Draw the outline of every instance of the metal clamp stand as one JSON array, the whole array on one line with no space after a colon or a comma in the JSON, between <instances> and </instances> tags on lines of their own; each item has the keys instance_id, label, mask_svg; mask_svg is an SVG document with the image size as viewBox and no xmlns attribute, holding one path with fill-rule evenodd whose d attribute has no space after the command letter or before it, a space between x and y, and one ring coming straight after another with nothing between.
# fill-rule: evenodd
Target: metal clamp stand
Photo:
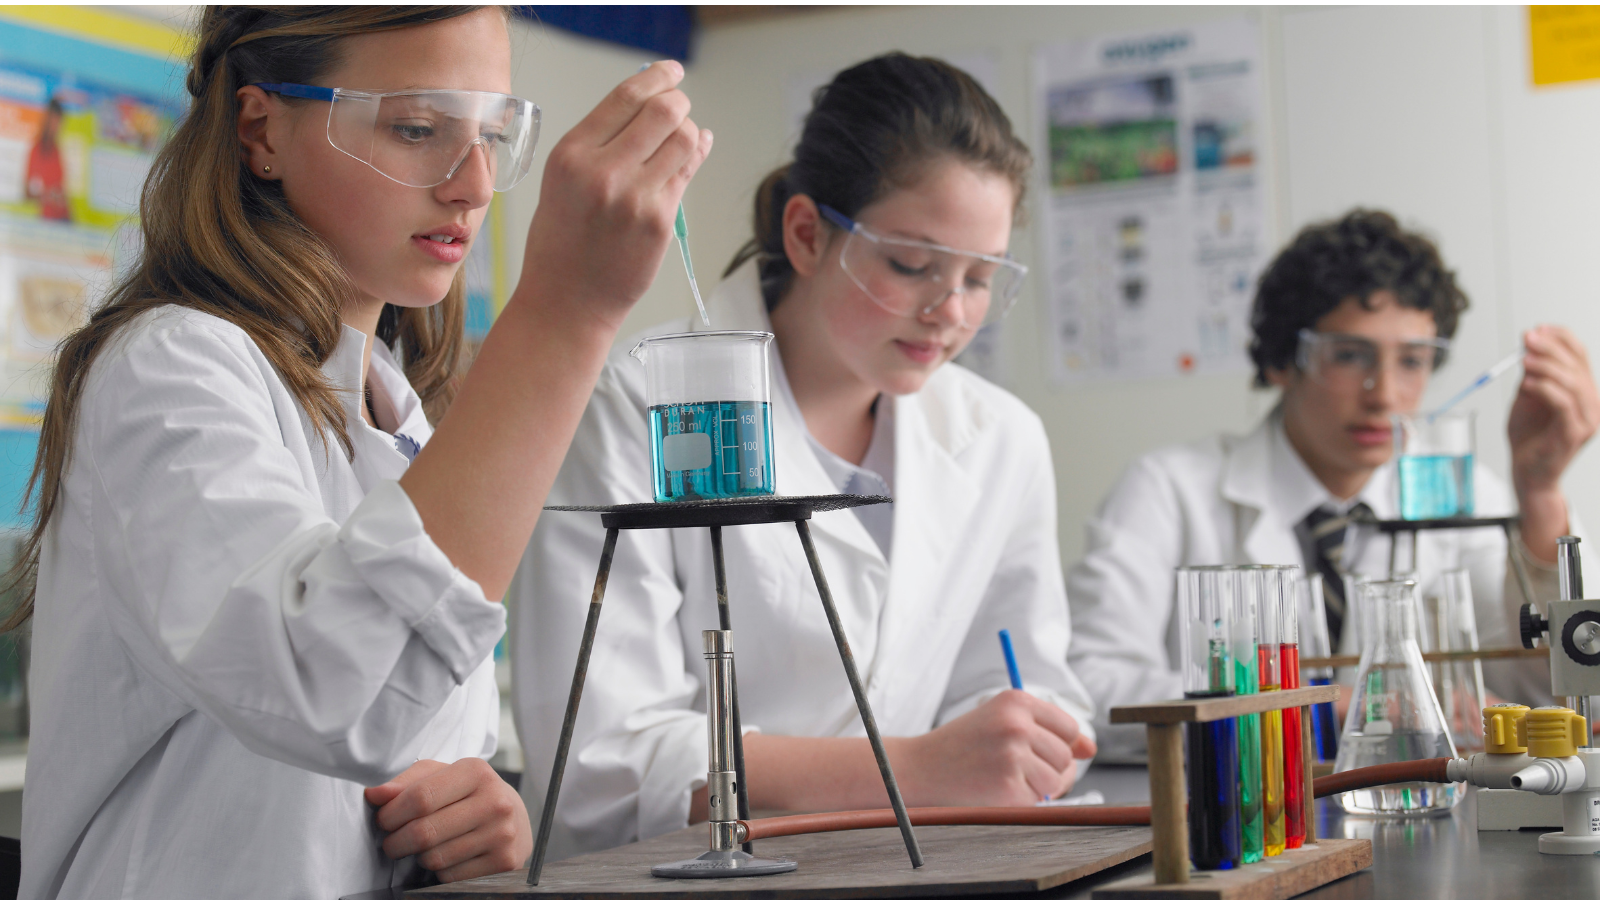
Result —
<instances>
[{"instance_id":1,"label":"metal clamp stand","mask_svg":"<svg viewBox=\"0 0 1600 900\"><path fill-rule=\"evenodd\" d=\"M1482 518L1462 517L1416 520L1381 520L1369 516L1353 520L1353 524L1374 528L1380 533L1390 535L1390 548L1388 566L1390 577L1398 573L1398 551L1401 533L1409 536L1410 563L1413 569L1417 568L1418 532L1426 530L1456 530L1491 527L1500 527L1505 534L1508 544L1508 558L1524 601L1528 603L1534 602L1532 584L1517 546L1520 537L1519 516Z\"/></svg>"},{"instance_id":2,"label":"metal clamp stand","mask_svg":"<svg viewBox=\"0 0 1600 900\"><path fill-rule=\"evenodd\" d=\"M913 867L923 866L922 855L812 540L808 522L813 513L891 502L889 497L839 494L795 497L761 497L602 506L547 507L552 511L599 512L607 532L543 809L527 884L539 884L555 811L619 530L694 527L706 527L710 530L721 633L731 632L721 532L723 526L791 522L795 525ZM725 663L728 712L726 723L733 751L734 775L732 792L737 798L738 818L749 819L735 670L732 662L730 633ZM669 874L661 870L693 863L705 866L704 858L654 868L652 873L670 877L710 877L765 874L792 870L796 864L786 860L754 860L763 863L789 866L781 869L732 865ZM711 853L729 853L737 838L732 823L718 817L726 811L711 808ZM717 717L714 698L710 703L712 737L711 760L713 777L719 770ZM705 632L712 673L711 696L716 697L723 658L712 658L710 636L720 632ZM714 798L727 789L714 779L708 793ZM745 842L743 853L752 853L752 844Z\"/></svg>"}]
</instances>

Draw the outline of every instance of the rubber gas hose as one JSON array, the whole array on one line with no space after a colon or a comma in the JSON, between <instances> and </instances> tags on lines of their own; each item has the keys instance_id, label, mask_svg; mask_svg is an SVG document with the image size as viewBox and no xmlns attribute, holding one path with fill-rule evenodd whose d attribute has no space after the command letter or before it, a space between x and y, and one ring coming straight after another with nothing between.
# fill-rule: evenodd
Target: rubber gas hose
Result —
<instances>
[{"instance_id":1,"label":"rubber gas hose","mask_svg":"<svg viewBox=\"0 0 1600 900\"><path fill-rule=\"evenodd\" d=\"M907 810L913 826L955 825L1120 826L1150 824L1149 806L1103 807L1081 806L1077 807L926 807ZM741 842L785 836L835 831L897 827L893 809L874 809L775 817L739 822ZM1319 798L1347 791L1399 783L1422 782L1450 783L1445 769L1451 758L1433 758L1354 769L1314 779L1314 796Z\"/></svg>"}]
</instances>

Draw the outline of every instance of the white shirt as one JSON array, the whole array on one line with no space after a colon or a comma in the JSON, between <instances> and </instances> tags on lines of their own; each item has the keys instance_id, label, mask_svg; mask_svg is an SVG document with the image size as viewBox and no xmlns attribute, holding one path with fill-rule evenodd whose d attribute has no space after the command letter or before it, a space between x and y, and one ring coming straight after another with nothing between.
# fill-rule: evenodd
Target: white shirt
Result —
<instances>
[{"instance_id":1,"label":"white shirt","mask_svg":"<svg viewBox=\"0 0 1600 900\"><path fill-rule=\"evenodd\" d=\"M1074 631L1070 660L1100 708L1101 759L1141 759L1144 754L1143 726L1110 726L1103 712L1114 706L1181 697L1174 569L1181 566L1215 564L1305 564L1295 527L1315 506L1334 502L1289 444L1276 412L1246 437L1223 435L1157 450L1134 461L1086 525L1086 555L1067 575ZM1481 648L1518 646L1517 611L1524 601L1507 568L1507 542L1500 528L1420 532L1416 564L1402 548L1398 571L1413 571L1425 596L1443 571L1461 568L1469 571ZM1507 699L1542 701L1549 696L1548 666L1499 661L1484 664L1487 687ZM1388 572L1390 541L1365 529L1349 537L1345 555L1353 572L1374 575ZM1366 502L1380 519L1399 518L1393 462L1377 469L1356 497L1336 508ZM1473 467L1477 516L1510 516L1516 500L1504 482L1483 466ZM1554 572L1524 554L1537 596L1554 596ZM1358 653L1357 630L1347 617L1340 652Z\"/></svg>"},{"instance_id":2,"label":"white shirt","mask_svg":"<svg viewBox=\"0 0 1600 900\"><path fill-rule=\"evenodd\" d=\"M169 305L139 317L103 348L84 387L61 499L43 546L34 619L30 693L32 723L23 819L22 898L332 898L389 885L407 873L386 860L363 786L382 783L423 757L449 761L493 753L498 712L491 657L505 614L433 544L397 479L408 466L393 436L365 425L360 417L363 335L348 327L322 371L343 391L355 461L329 436L325 445L266 358L241 328L210 315ZM382 344L373 349L370 380L380 418L420 445L430 433L416 396Z\"/></svg>"},{"instance_id":3,"label":"white shirt","mask_svg":"<svg viewBox=\"0 0 1600 900\"><path fill-rule=\"evenodd\" d=\"M1091 703L1065 662L1070 633L1056 534L1054 473L1043 425L1018 399L958 366L946 365L917 394L893 398L894 489L892 554L885 554L855 515L820 512L810 522L820 559L882 734L917 736L974 708L1009 685L997 631L1011 629L1027 689L1089 724ZM692 791L705 782L707 751L701 630L718 627L707 529L623 531L619 538L555 821L551 858L618 845L684 827ZM865 733L793 524L729 527L723 530L742 722L767 734L859 737ZM515 711L526 759L522 794L535 820L540 814L605 531L594 514L548 513L541 518L510 594ZM652 498L643 370L622 345L604 369L551 496L552 504L648 503ZM802 417L783 391L773 392L775 482L782 495L826 494L838 489L807 442ZM716 328L771 330L751 263L720 284L710 304ZM696 327L680 320L659 332Z\"/></svg>"}]
</instances>

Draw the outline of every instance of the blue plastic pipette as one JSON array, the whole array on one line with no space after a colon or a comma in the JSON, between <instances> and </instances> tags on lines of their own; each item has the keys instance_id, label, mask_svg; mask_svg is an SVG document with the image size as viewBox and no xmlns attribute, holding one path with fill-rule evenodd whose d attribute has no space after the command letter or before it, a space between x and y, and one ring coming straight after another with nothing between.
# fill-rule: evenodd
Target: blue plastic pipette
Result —
<instances>
[{"instance_id":1,"label":"blue plastic pipette","mask_svg":"<svg viewBox=\"0 0 1600 900\"><path fill-rule=\"evenodd\" d=\"M1427 419L1431 422L1477 390L1490 383L1517 365L1526 355L1526 349L1520 349L1496 363L1480 375L1453 397L1427 415Z\"/></svg>"}]
</instances>

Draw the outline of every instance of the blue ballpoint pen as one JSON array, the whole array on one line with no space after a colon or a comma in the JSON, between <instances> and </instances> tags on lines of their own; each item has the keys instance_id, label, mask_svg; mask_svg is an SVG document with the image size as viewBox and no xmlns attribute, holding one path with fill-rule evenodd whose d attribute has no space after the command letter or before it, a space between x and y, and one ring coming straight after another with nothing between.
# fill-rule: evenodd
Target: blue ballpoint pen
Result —
<instances>
[{"instance_id":1,"label":"blue ballpoint pen","mask_svg":"<svg viewBox=\"0 0 1600 900\"><path fill-rule=\"evenodd\" d=\"M1011 687L1017 690L1024 690L1010 634L1008 629L1001 629L998 633L1003 652ZM1049 802L1052 798L1046 795L1042 798L1044 802Z\"/></svg>"},{"instance_id":2,"label":"blue ballpoint pen","mask_svg":"<svg viewBox=\"0 0 1600 900\"><path fill-rule=\"evenodd\" d=\"M1000 629L999 638L1001 644L1008 673L1011 687L1017 690L1023 690L1023 685L1010 635L1008 629Z\"/></svg>"}]
</instances>

